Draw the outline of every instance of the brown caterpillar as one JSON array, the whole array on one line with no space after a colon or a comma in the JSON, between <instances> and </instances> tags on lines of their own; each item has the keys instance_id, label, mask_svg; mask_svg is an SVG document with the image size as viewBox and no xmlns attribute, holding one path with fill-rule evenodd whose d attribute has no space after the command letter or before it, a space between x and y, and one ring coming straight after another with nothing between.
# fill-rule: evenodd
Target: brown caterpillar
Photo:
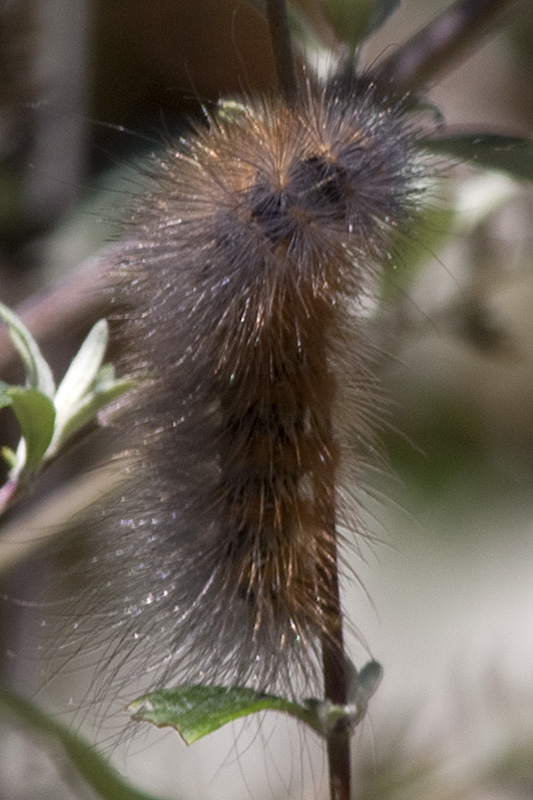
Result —
<instances>
[{"instance_id":1,"label":"brown caterpillar","mask_svg":"<svg viewBox=\"0 0 533 800\"><path fill-rule=\"evenodd\" d=\"M361 476L372 443L378 393L372 367L373 354L360 317L378 267L388 254L390 232L407 225L415 211L426 163L418 147L419 132L403 100L381 96L371 81L353 82L348 91L340 80L318 88L308 80L293 107L280 98L253 99L240 106L228 105L150 166L154 189L142 199L126 224L130 235L117 268L116 302L119 334L125 345L125 371L150 378L134 393L117 426L130 455L132 476L117 507L113 545L93 560L90 576L107 649L115 665L125 664L125 676L138 671L137 652L148 670L158 669L158 683L177 679L245 683L261 689L291 685L301 677L315 686L321 636L338 646L338 616L330 578L336 567L334 524L354 529L358 507L346 489L347 463L351 463L350 482ZM117 596L124 598L123 612L117 616ZM108 609L115 636L106 629ZM106 604L108 575L113 595Z\"/></svg>"}]
</instances>

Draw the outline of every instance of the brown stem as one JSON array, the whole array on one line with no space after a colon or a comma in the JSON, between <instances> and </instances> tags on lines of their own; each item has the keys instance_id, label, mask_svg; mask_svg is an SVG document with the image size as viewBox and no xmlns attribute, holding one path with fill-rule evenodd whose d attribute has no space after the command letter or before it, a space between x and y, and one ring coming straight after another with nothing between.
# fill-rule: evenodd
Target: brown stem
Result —
<instances>
[{"instance_id":1,"label":"brown stem","mask_svg":"<svg viewBox=\"0 0 533 800\"><path fill-rule=\"evenodd\" d=\"M267 17L270 30L270 35L276 67L276 71L279 88L288 105L292 106L296 102L298 91L295 63L285 0L266 0Z\"/></svg>"},{"instance_id":2,"label":"brown stem","mask_svg":"<svg viewBox=\"0 0 533 800\"><path fill-rule=\"evenodd\" d=\"M414 35L379 65L377 71L373 76L376 82L384 86L391 85L400 92L417 89L426 86L435 78L441 75L448 66L455 66L458 58L463 55L474 41L484 35L497 17L514 0L457 0L437 17Z\"/></svg>"},{"instance_id":3,"label":"brown stem","mask_svg":"<svg viewBox=\"0 0 533 800\"><path fill-rule=\"evenodd\" d=\"M322 641L322 649L325 698L335 704L346 705L347 701L347 690L345 662L342 629L342 621L338 581L338 571L336 567L332 570L330 591L336 592L335 597L337 602L339 626L336 632L336 641L334 642L329 635L324 635ZM346 730L341 730L330 733L327 740L327 751L331 800L349 800L350 796L351 775L350 762L350 733Z\"/></svg>"},{"instance_id":4,"label":"brown stem","mask_svg":"<svg viewBox=\"0 0 533 800\"><path fill-rule=\"evenodd\" d=\"M335 505L335 458L333 454L335 449L330 424L324 438L325 448L330 454L330 463L326 463L328 482L325 494L321 499L322 515L329 545L328 561L329 567L322 577L326 609L324 609L326 618L334 621L322 637L322 656L325 699L337 705L347 705L347 680L344 648L342 612L340 598ZM350 731L342 726L331 732L327 740L327 750L331 800L350 800Z\"/></svg>"}]
</instances>

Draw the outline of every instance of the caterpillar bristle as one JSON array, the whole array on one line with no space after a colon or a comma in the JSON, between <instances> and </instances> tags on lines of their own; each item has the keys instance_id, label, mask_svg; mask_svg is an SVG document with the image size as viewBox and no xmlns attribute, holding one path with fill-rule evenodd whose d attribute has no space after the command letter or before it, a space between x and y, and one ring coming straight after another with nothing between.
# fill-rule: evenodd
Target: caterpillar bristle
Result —
<instances>
[{"instance_id":1,"label":"caterpillar bristle","mask_svg":"<svg viewBox=\"0 0 533 800\"><path fill-rule=\"evenodd\" d=\"M132 394L117 423L130 453L135 452L132 473L114 521L113 548L125 553L124 566L113 562L113 593L126 599L117 624L121 641L116 658L126 643L151 667L160 665L158 681L194 680L246 683L262 690L303 680L316 686L319 638L336 636L328 578L332 568L332 534L325 517L332 490L342 526L352 528L356 509L344 516L338 499L340 462L350 453L357 474L362 472L365 444L373 441L369 413L379 398L370 366L373 357L360 316L360 305L387 250L390 230L408 223L420 191L417 131L401 103L383 105L371 84L347 97L331 86L317 89L308 81L294 107L277 98L252 99L235 109L227 108L153 164L153 191L140 199L126 223L127 242L116 270L115 305L124 318L117 327L124 346L124 371L150 380ZM338 404L348 402L360 453L356 453L339 421ZM97 580L106 580L106 565L96 561Z\"/></svg>"},{"instance_id":2,"label":"caterpillar bristle","mask_svg":"<svg viewBox=\"0 0 533 800\"><path fill-rule=\"evenodd\" d=\"M336 644L338 626L330 577L337 568L335 523L358 535L356 500L349 509L341 480L348 460L352 479L361 483L381 402L372 367L374 354L365 331L362 309L388 248L391 231L408 226L419 198L422 155L417 148L418 130L402 101L384 102L369 81L347 96L336 86L317 87L309 80L291 108L280 98L250 99L238 107L228 106L150 165L154 189L140 198L125 223L126 239L115 269L115 326L124 354L122 370L145 380L128 398L114 425L127 456L129 477L115 505L103 512L99 523L110 542L93 561L90 577L95 611L113 621L116 642L106 653L128 681L144 669L158 687L180 681L246 684L262 690L297 686L320 692L320 640ZM87 624L96 640L100 637L90 613Z\"/></svg>"}]
</instances>

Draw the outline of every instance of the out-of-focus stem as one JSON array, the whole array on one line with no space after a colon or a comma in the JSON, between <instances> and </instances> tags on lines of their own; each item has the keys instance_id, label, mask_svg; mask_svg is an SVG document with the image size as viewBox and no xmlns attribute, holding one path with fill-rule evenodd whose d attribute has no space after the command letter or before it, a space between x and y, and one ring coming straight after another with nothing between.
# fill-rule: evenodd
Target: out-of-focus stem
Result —
<instances>
[{"instance_id":1,"label":"out-of-focus stem","mask_svg":"<svg viewBox=\"0 0 533 800\"><path fill-rule=\"evenodd\" d=\"M448 67L455 67L459 58L466 53L476 40L488 32L495 19L515 0L457 0L437 17L415 34L388 58L381 62L372 77L379 84L385 86L391 85L399 92L412 91L426 86L445 72Z\"/></svg>"},{"instance_id":2,"label":"out-of-focus stem","mask_svg":"<svg viewBox=\"0 0 533 800\"><path fill-rule=\"evenodd\" d=\"M292 106L297 99L298 89L294 56L285 0L266 0L267 14L279 88L287 103Z\"/></svg>"}]
</instances>

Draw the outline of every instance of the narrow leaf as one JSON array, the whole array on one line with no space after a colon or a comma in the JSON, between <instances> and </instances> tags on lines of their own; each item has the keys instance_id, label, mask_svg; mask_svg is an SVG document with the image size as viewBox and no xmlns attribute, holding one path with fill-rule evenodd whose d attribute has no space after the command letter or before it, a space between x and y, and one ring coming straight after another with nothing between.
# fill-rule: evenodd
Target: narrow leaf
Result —
<instances>
[{"instance_id":1,"label":"narrow leaf","mask_svg":"<svg viewBox=\"0 0 533 800\"><path fill-rule=\"evenodd\" d=\"M98 412L118 397L133 387L134 381L126 378L108 381L100 385L97 378L97 387L85 397L75 406L69 409L69 416L65 417L57 424L53 439L46 455L47 459L53 457L67 439L80 429L88 422L95 417ZM104 365L101 369L104 373L108 372L107 367L111 365Z\"/></svg>"},{"instance_id":2,"label":"narrow leaf","mask_svg":"<svg viewBox=\"0 0 533 800\"><path fill-rule=\"evenodd\" d=\"M10 470L14 469L16 465L16 455L14 451L10 448L6 446L2 446L0 449L0 456L7 465Z\"/></svg>"},{"instance_id":3,"label":"narrow leaf","mask_svg":"<svg viewBox=\"0 0 533 800\"><path fill-rule=\"evenodd\" d=\"M59 744L78 773L102 800L158 800L155 796L144 792L128 784L109 764L107 758L102 758L88 742L73 733L71 729L48 716L35 705L0 685L0 707L3 723L7 716L27 731L39 737L40 744L49 740L54 752Z\"/></svg>"},{"instance_id":4,"label":"narrow leaf","mask_svg":"<svg viewBox=\"0 0 533 800\"><path fill-rule=\"evenodd\" d=\"M42 355L40 349L29 331L16 314L0 302L0 317L7 324L10 336L23 362L26 380L29 387L35 389L50 398L55 394L55 383L49 366Z\"/></svg>"},{"instance_id":5,"label":"narrow leaf","mask_svg":"<svg viewBox=\"0 0 533 800\"><path fill-rule=\"evenodd\" d=\"M526 138L496 134L478 133L470 133L428 137L422 141L423 146L433 152L450 155L456 158L474 162L481 167L505 172L516 178L533 181L533 140Z\"/></svg>"},{"instance_id":6,"label":"narrow leaf","mask_svg":"<svg viewBox=\"0 0 533 800\"><path fill-rule=\"evenodd\" d=\"M68 413L68 409L76 404L87 392L96 379L99 370L102 364L109 338L108 325L106 319L101 319L92 328L70 365L58 388L54 398L58 419L58 426L62 421L63 417Z\"/></svg>"}]
</instances>

